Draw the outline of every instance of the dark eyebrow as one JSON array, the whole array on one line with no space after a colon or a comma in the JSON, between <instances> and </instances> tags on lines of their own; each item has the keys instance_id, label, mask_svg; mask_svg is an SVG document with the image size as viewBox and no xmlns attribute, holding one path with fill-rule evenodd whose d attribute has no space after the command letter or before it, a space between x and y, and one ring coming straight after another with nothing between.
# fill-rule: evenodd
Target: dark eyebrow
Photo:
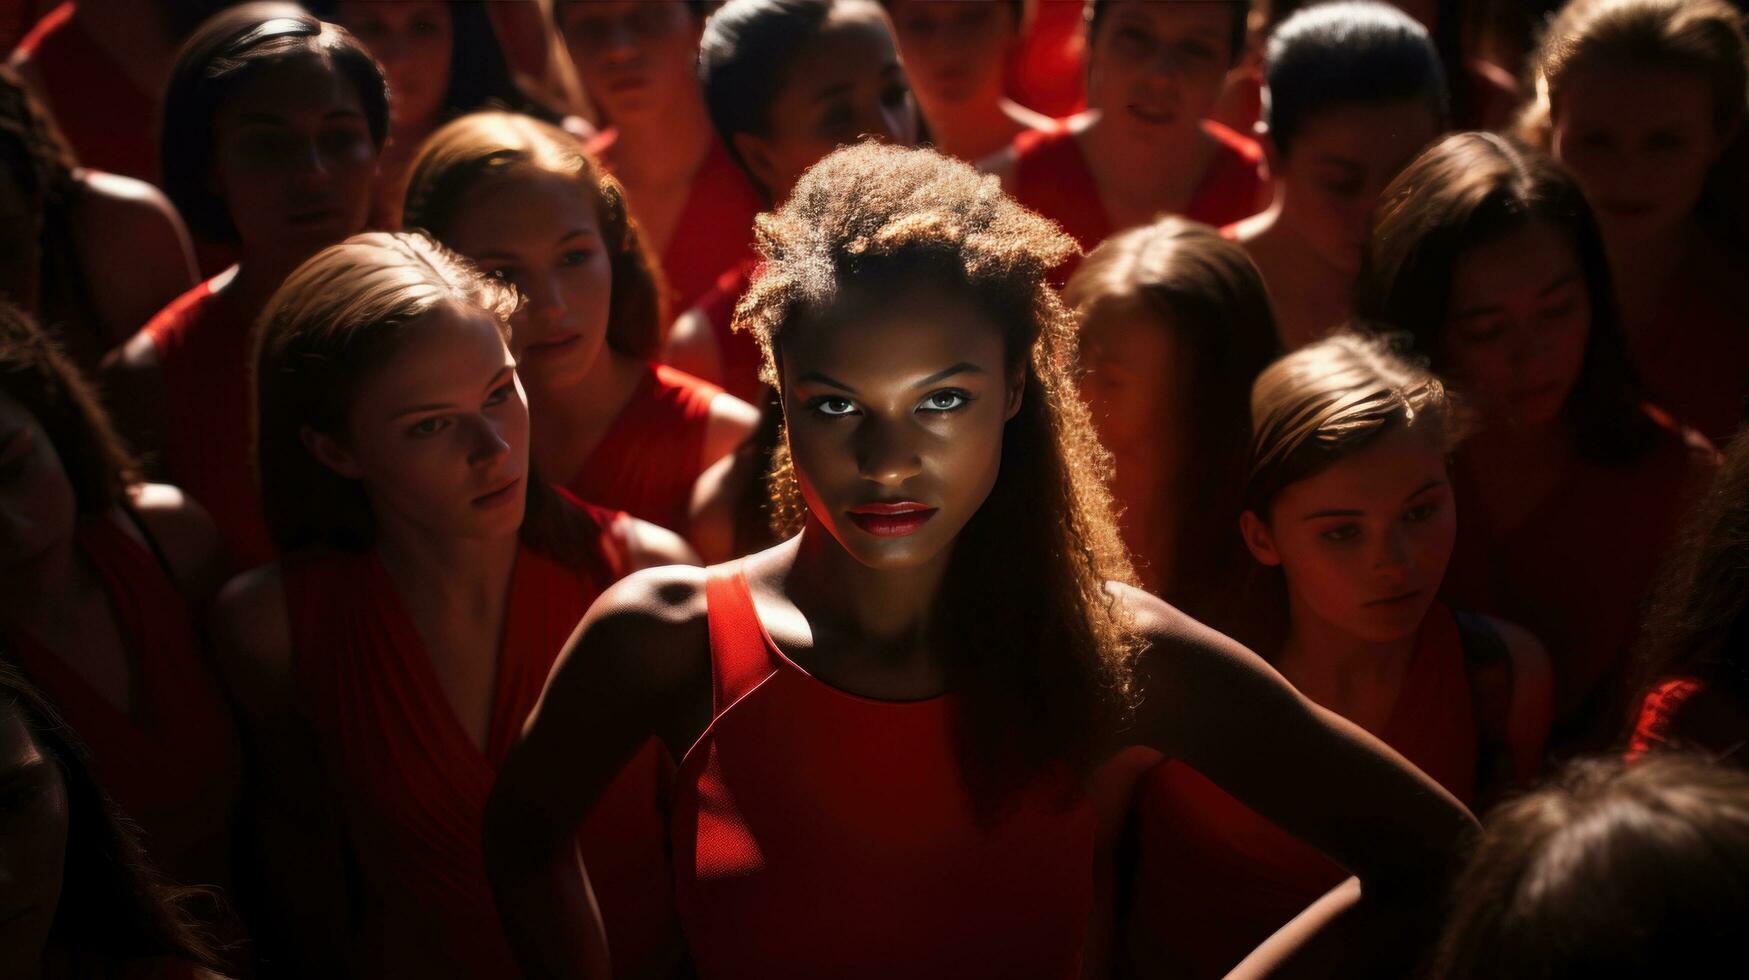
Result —
<instances>
[{"instance_id":1,"label":"dark eyebrow","mask_svg":"<svg viewBox=\"0 0 1749 980\"><path fill-rule=\"evenodd\" d=\"M1433 489L1446 486L1448 481L1443 478L1437 478L1429 481L1408 495L1405 499L1412 499L1421 495Z\"/></svg>"},{"instance_id":2,"label":"dark eyebrow","mask_svg":"<svg viewBox=\"0 0 1749 980\"><path fill-rule=\"evenodd\" d=\"M856 394L857 390L818 371L810 371L803 374L797 379L798 383L804 383L811 382L821 384L838 389L851 394Z\"/></svg>"},{"instance_id":3,"label":"dark eyebrow","mask_svg":"<svg viewBox=\"0 0 1749 980\"><path fill-rule=\"evenodd\" d=\"M919 388L926 387L960 374L973 374L982 375L986 373L982 368L968 362L961 362L948 368L931 375L914 384L912 388Z\"/></svg>"},{"instance_id":4,"label":"dark eyebrow","mask_svg":"<svg viewBox=\"0 0 1749 980\"><path fill-rule=\"evenodd\" d=\"M448 410L454 407L451 403L428 403L403 408L395 413L390 417L397 419L405 416L424 412ZM488 392L502 384L506 376L513 373L514 368L510 365L506 365L495 373L485 387Z\"/></svg>"},{"instance_id":5,"label":"dark eyebrow","mask_svg":"<svg viewBox=\"0 0 1749 980\"><path fill-rule=\"evenodd\" d=\"M823 102L853 92L855 81L847 81L819 89L814 96L816 102ZM898 61L888 63L882 68L880 73L883 81L889 81L896 75L900 81L905 78L902 66Z\"/></svg>"},{"instance_id":6,"label":"dark eyebrow","mask_svg":"<svg viewBox=\"0 0 1749 980\"><path fill-rule=\"evenodd\" d=\"M485 391L489 392L502 385L506 379L506 376L514 373L514 365L506 364L499 371L494 374L485 387Z\"/></svg>"},{"instance_id":7,"label":"dark eyebrow","mask_svg":"<svg viewBox=\"0 0 1749 980\"><path fill-rule=\"evenodd\" d=\"M1538 295L1538 299L1543 298L1579 280L1579 274L1574 271L1565 274L1541 290Z\"/></svg>"},{"instance_id":8,"label":"dark eyebrow","mask_svg":"<svg viewBox=\"0 0 1749 980\"><path fill-rule=\"evenodd\" d=\"M38 751L36 757L0 770L0 789L8 788L13 784L23 782L33 777L49 765L49 760Z\"/></svg>"},{"instance_id":9,"label":"dark eyebrow","mask_svg":"<svg viewBox=\"0 0 1749 980\"><path fill-rule=\"evenodd\" d=\"M1328 509L1314 512L1305 515L1301 518L1306 521L1323 518L1344 517L1355 517L1364 516L1364 512L1359 510Z\"/></svg>"}]
</instances>

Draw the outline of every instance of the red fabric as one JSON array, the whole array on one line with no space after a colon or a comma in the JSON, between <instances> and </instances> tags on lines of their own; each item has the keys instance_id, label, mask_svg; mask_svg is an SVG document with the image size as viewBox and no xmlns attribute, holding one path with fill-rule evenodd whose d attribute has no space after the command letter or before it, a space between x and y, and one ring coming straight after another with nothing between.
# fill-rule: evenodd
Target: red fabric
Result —
<instances>
[{"instance_id":1,"label":"red fabric","mask_svg":"<svg viewBox=\"0 0 1749 980\"><path fill-rule=\"evenodd\" d=\"M933 978L938 977L1068 978L1077 976L1091 894L1093 817L1085 799L1064 806L1066 784L1045 778L1014 812L987 831L978 830L952 747L953 696L914 702L877 701L848 694L818 681L781 655L765 634L738 564L712 570L708 590L716 716L682 763L676 779L672 832L676 898L693 961L702 980L735 977Z\"/></svg>"},{"instance_id":2,"label":"red fabric","mask_svg":"<svg viewBox=\"0 0 1749 980\"><path fill-rule=\"evenodd\" d=\"M695 175L670 241L660 260L668 291L668 309L675 314L692 309L725 272L752 255L754 217L766 208L765 202L743 170L735 163L719 139L712 138L708 155ZM609 129L588 144L587 151L601 160L617 138L617 131Z\"/></svg>"},{"instance_id":3,"label":"red fabric","mask_svg":"<svg viewBox=\"0 0 1749 980\"><path fill-rule=\"evenodd\" d=\"M1065 117L1085 109L1086 46L1082 34L1083 0L1042 0L1036 7L1034 18L1007 64L1005 86L1007 95L1015 101L1045 115Z\"/></svg>"},{"instance_id":4,"label":"red fabric","mask_svg":"<svg viewBox=\"0 0 1749 980\"><path fill-rule=\"evenodd\" d=\"M1095 179L1079 142L1068 128L1051 131L1028 130L1015 138L1016 161L1013 182L1013 197L1023 205L1058 224L1088 252L1117 231L1105 209ZM1219 228L1255 214L1263 185L1267 182L1261 148L1254 142L1216 123L1204 121L1201 128L1217 145L1184 216Z\"/></svg>"},{"instance_id":5,"label":"red fabric","mask_svg":"<svg viewBox=\"0 0 1749 980\"><path fill-rule=\"evenodd\" d=\"M233 717L202 649L189 605L157 557L108 516L82 518L77 529L77 546L101 578L122 639L132 656L134 699L131 712L123 711L98 692L60 654L20 631L6 630L6 653L48 696L91 749L95 771L106 790L145 831L144 843L156 862L181 883L224 885L229 883L230 840L241 780L241 760Z\"/></svg>"},{"instance_id":6,"label":"red fabric","mask_svg":"<svg viewBox=\"0 0 1749 980\"><path fill-rule=\"evenodd\" d=\"M1638 629L1642 604L1692 497L1716 465L1716 455L1699 437L1668 424L1661 413L1649 411L1662 428L1660 443L1637 460L1618 467L1577 460L1555 491L1514 529L1490 529L1480 518L1462 520L1443 592L1452 604L1519 623L1543 642L1554 666L1557 706L1566 703L1569 716L1555 719L1560 736L1589 737L1598 733L1575 730L1601 720L1617 726L1624 706L1613 686ZM1461 447L1453 485L1459 514L1484 514L1461 464L1465 449ZM1581 718L1571 714L1582 707L1597 717ZM1603 699L1586 705L1585 697Z\"/></svg>"},{"instance_id":7,"label":"red fabric","mask_svg":"<svg viewBox=\"0 0 1749 980\"><path fill-rule=\"evenodd\" d=\"M1704 239L1693 246L1666 290L1659 318L1646 329L1629 332L1629 348L1636 368L1656 402L1685 424L1692 425L1718 445L1728 441L1749 413L1749 256L1731 253L1715 243Z\"/></svg>"},{"instance_id":8,"label":"red fabric","mask_svg":"<svg viewBox=\"0 0 1749 980\"><path fill-rule=\"evenodd\" d=\"M518 554L506 615L487 743L483 754L457 719L391 578L374 553L323 556L287 562L284 581L299 685L337 799L344 800L346 823L368 893L357 953L360 976L500 978L520 976L502 932L485 874L480 842L484 809L496 773L541 692L557 654L604 583L524 549ZM647 969L674 938L671 896L659 885L668 873L662 847L667 756L652 741L617 778L578 833L619 970L630 976Z\"/></svg>"},{"instance_id":9,"label":"red fabric","mask_svg":"<svg viewBox=\"0 0 1749 980\"><path fill-rule=\"evenodd\" d=\"M142 91L108 53L98 46L74 14L75 4L70 0L47 13L20 42L13 56L27 59L40 77L42 98L83 166L155 182L158 172L155 128L157 111L156 94Z\"/></svg>"},{"instance_id":10,"label":"red fabric","mask_svg":"<svg viewBox=\"0 0 1749 980\"><path fill-rule=\"evenodd\" d=\"M1630 763L1658 750L1698 751L1742 765L1749 761L1744 750L1749 747L1749 706L1731 685L1714 684L1696 677L1671 677L1658 682L1645 696L1640 705L1626 758Z\"/></svg>"},{"instance_id":11,"label":"red fabric","mask_svg":"<svg viewBox=\"0 0 1749 980\"><path fill-rule=\"evenodd\" d=\"M1138 859L1131 916L1127 929L1134 976L1222 977L1257 945L1348 875L1339 866L1249 809L1186 764L1168 760L1145 776L1137 792ZM1400 694L1380 737L1468 805L1473 799L1478 751L1470 687L1460 636L1450 610L1436 603L1424 624Z\"/></svg>"},{"instance_id":12,"label":"red fabric","mask_svg":"<svg viewBox=\"0 0 1749 980\"><path fill-rule=\"evenodd\" d=\"M165 387L163 460L169 479L201 503L213 517L235 567L250 568L274 559L275 551L262 514L251 446L253 407L249 389L252 324L236 320L212 290L211 280L194 287L155 315L143 329L153 340Z\"/></svg>"},{"instance_id":13,"label":"red fabric","mask_svg":"<svg viewBox=\"0 0 1749 980\"><path fill-rule=\"evenodd\" d=\"M674 369L660 364L650 368L627 404L567 488L578 497L608 508L616 509L682 534L686 532L693 485L702 471L701 461L711 402L722 389Z\"/></svg>"},{"instance_id":14,"label":"red fabric","mask_svg":"<svg viewBox=\"0 0 1749 980\"><path fill-rule=\"evenodd\" d=\"M695 308L705 316L716 339L722 376L708 380L749 404L757 405L763 402L764 383L759 376L762 365L762 357L757 343L749 332L732 330L735 307L748 289L757 269L757 260L750 256L721 274L710 290L703 294Z\"/></svg>"}]
</instances>

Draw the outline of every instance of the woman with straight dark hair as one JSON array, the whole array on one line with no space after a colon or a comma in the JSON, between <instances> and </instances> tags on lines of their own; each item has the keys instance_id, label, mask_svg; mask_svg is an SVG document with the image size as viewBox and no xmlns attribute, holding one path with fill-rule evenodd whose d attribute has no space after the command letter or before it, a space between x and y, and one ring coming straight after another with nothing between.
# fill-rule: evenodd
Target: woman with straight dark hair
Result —
<instances>
[{"instance_id":1,"label":"woman with straight dark hair","mask_svg":"<svg viewBox=\"0 0 1749 980\"><path fill-rule=\"evenodd\" d=\"M1644 402L1624 351L1604 247L1590 209L1572 178L1555 161L1495 134L1453 134L1426 151L1393 182L1380 204L1361 281L1359 311L1366 320L1402 329L1477 412L1479 428L1457 453L1452 480L1463 521L1445 592L1457 604L1519 622L1545 643L1554 662L1556 737L1591 745L1611 736L1622 707L1624 656L1634 643L1641 604L1688 502L1709 477L1717 456L1705 441Z\"/></svg>"},{"instance_id":2,"label":"woman with straight dark hair","mask_svg":"<svg viewBox=\"0 0 1749 980\"><path fill-rule=\"evenodd\" d=\"M503 978L516 972L496 922L479 855L480 815L499 763L536 699L562 644L597 594L631 569L687 559L678 540L611 510L579 504L543 480L529 453L530 418L508 345L516 294L421 235L368 234L325 249L295 270L271 301L259 327L256 443L268 524L283 558L232 581L220 599L215 630L259 772L257 858L275 868L268 913L284 956L298 976L328 975L344 966L361 977ZM656 975L670 963L672 910L665 894L646 885L666 874L657 810L665 760L653 742L638 752L601 806L571 828L573 842L605 868L598 897L628 976Z\"/></svg>"},{"instance_id":3,"label":"woman with straight dark hair","mask_svg":"<svg viewBox=\"0 0 1749 980\"><path fill-rule=\"evenodd\" d=\"M183 46L166 93L161 126L162 185L198 239L235 246L238 263L170 303L110 358L107 380L117 418L157 471L185 490L211 512L236 567L257 565L273 556L249 462L248 421L251 324L286 274L315 251L364 228L388 121L386 86L375 60L349 33L285 3L251 3L226 10L207 21Z\"/></svg>"},{"instance_id":4,"label":"woman with straight dark hair","mask_svg":"<svg viewBox=\"0 0 1749 980\"><path fill-rule=\"evenodd\" d=\"M153 868L130 825L93 776L82 744L53 708L6 659L9 651L0 647L0 792L4 793L5 819L0 821L0 879L7 884L0 904L0 976L25 980L220 980L208 942L182 907L191 894L166 882Z\"/></svg>"},{"instance_id":5,"label":"woman with straight dark hair","mask_svg":"<svg viewBox=\"0 0 1749 980\"><path fill-rule=\"evenodd\" d=\"M778 509L788 541L713 569L666 568L631 577L601 597L572 639L488 803L484 841L499 915L528 977L608 977L611 946L589 902L595 870L572 846L573 827L637 750L655 737L681 760L666 817L675 875L646 884L672 893L698 976L1077 977L1091 910L1095 818L1086 782L1120 747L1136 741L1190 763L1360 874L1363 891L1336 893L1251 967L1261 975L1283 954L1318 956L1352 927L1371 940L1343 962L1347 976L1392 970L1429 925L1443 876L1474 824L1453 798L1354 727L1306 701L1251 653L1136 587L1102 482L1105 460L1073 382L1075 322L1046 279L1074 241L1000 192L998 181L932 152L866 144L835 151L804 174L781 210L759 221L765 269L741 309L782 399L785 427Z\"/></svg>"},{"instance_id":6,"label":"woman with straight dark hair","mask_svg":"<svg viewBox=\"0 0 1749 980\"><path fill-rule=\"evenodd\" d=\"M511 113L480 113L457 119L432 136L414 162L406 206L407 221L474 261L485 274L510 284L528 300L514 322L512 348L529 397L534 429L531 450L542 469L583 500L631 514L684 535L690 532L694 490L700 474L739 445L758 423L757 411L720 389L655 361L662 329L660 286L622 188L557 127Z\"/></svg>"},{"instance_id":7,"label":"woman with straight dark hair","mask_svg":"<svg viewBox=\"0 0 1749 980\"><path fill-rule=\"evenodd\" d=\"M213 671L201 624L224 573L223 551L209 517L174 487L144 482L83 377L21 310L0 303L0 543L0 652L54 701L91 748L93 769L110 793L145 832L144 843L158 865L183 884L229 891L237 878L233 853L243 771L232 713Z\"/></svg>"}]
</instances>

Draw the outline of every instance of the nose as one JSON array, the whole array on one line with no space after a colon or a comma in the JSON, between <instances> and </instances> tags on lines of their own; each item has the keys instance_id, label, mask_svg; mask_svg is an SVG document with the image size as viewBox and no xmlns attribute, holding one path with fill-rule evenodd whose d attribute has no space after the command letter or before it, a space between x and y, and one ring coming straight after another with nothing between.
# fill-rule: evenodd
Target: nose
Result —
<instances>
[{"instance_id":1,"label":"nose","mask_svg":"<svg viewBox=\"0 0 1749 980\"><path fill-rule=\"evenodd\" d=\"M1387 580L1400 580L1406 576L1410 568L1407 532L1400 526L1394 526L1391 530L1377 537L1378 544L1373 556L1373 570Z\"/></svg>"},{"instance_id":2,"label":"nose","mask_svg":"<svg viewBox=\"0 0 1749 980\"><path fill-rule=\"evenodd\" d=\"M509 455L511 447L496 424L491 420L479 415L467 417L463 424L467 427L469 455L469 465L477 469L492 469Z\"/></svg>"},{"instance_id":3,"label":"nose","mask_svg":"<svg viewBox=\"0 0 1749 980\"><path fill-rule=\"evenodd\" d=\"M863 478L887 487L898 487L921 472L922 463L911 427L905 423L888 421L870 416L857 432L857 449L859 470Z\"/></svg>"},{"instance_id":4,"label":"nose","mask_svg":"<svg viewBox=\"0 0 1749 980\"><path fill-rule=\"evenodd\" d=\"M550 273L533 273L521 284L530 317L542 325L550 325L558 321L568 310L558 277Z\"/></svg>"}]
</instances>

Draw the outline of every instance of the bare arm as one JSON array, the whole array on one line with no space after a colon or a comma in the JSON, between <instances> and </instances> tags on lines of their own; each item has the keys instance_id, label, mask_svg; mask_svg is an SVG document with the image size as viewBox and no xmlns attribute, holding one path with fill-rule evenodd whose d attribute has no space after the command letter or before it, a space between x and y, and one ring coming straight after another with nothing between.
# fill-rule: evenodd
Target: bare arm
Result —
<instances>
[{"instance_id":1,"label":"bare arm","mask_svg":"<svg viewBox=\"0 0 1749 980\"><path fill-rule=\"evenodd\" d=\"M180 217L160 190L142 181L108 173L88 172L82 175L83 196L77 213L80 256L90 274L89 283L91 299L106 328L108 347L123 344L160 310L198 283L193 246Z\"/></svg>"},{"instance_id":2,"label":"bare arm","mask_svg":"<svg viewBox=\"0 0 1749 980\"><path fill-rule=\"evenodd\" d=\"M658 525L635 518L625 517L623 532L628 562L628 572L668 565L701 565L698 554L680 535Z\"/></svg>"},{"instance_id":3,"label":"bare arm","mask_svg":"<svg viewBox=\"0 0 1749 980\"><path fill-rule=\"evenodd\" d=\"M133 487L132 506L164 551L171 575L193 609L203 616L230 574L223 543L211 518L203 507L176 487L167 484L146 483Z\"/></svg>"},{"instance_id":4,"label":"bare arm","mask_svg":"<svg viewBox=\"0 0 1749 980\"><path fill-rule=\"evenodd\" d=\"M163 409L168 397L167 387L154 339L142 329L110 353L104 360L100 371L103 399L113 420L130 445L140 454L143 467L148 475L161 478L165 475L168 422Z\"/></svg>"},{"instance_id":5,"label":"bare arm","mask_svg":"<svg viewBox=\"0 0 1749 980\"><path fill-rule=\"evenodd\" d=\"M221 674L239 708L251 779L248 796L249 845L260 867L272 869L255 904L259 912L253 925L262 960L270 965L270 976L347 976L348 879L341 821L314 748L313 736L297 704L286 609L277 566L269 565L236 578L219 594L212 630Z\"/></svg>"},{"instance_id":6,"label":"bare arm","mask_svg":"<svg viewBox=\"0 0 1749 980\"><path fill-rule=\"evenodd\" d=\"M670 328L661 357L662 362L701 379L717 383L722 381L722 359L717 340L709 319L701 309L696 307L679 316Z\"/></svg>"},{"instance_id":7,"label":"bare arm","mask_svg":"<svg viewBox=\"0 0 1749 980\"><path fill-rule=\"evenodd\" d=\"M486 868L507 939L529 980L606 980L613 974L600 914L574 841L576 829L614 778L652 736L661 737L678 759L708 723L710 671L703 569L674 566L638 573L616 584L598 599L562 652L540 702L501 769L485 812L484 845Z\"/></svg>"},{"instance_id":8,"label":"bare arm","mask_svg":"<svg viewBox=\"0 0 1749 980\"><path fill-rule=\"evenodd\" d=\"M1240 802L1331 858L1359 879L1358 899L1347 901L1333 895L1290 942L1272 943L1273 955L1261 961L1254 955L1248 976L1331 976L1340 964L1342 976L1399 976L1431 940L1446 883L1475 837L1476 821L1455 798L1388 747L1353 724L1305 699L1256 654L1137 590L1116 586L1152 644L1139 663L1143 700L1135 728L1140 742L1194 767Z\"/></svg>"}]
</instances>

